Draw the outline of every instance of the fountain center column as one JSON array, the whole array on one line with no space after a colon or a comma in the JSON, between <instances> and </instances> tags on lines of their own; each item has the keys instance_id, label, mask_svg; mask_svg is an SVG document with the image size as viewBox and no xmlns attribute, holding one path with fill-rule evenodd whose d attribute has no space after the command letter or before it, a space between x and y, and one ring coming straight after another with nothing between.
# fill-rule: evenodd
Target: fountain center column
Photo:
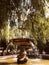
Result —
<instances>
[{"instance_id":1,"label":"fountain center column","mask_svg":"<svg viewBox=\"0 0 49 65\"><path fill-rule=\"evenodd\" d=\"M27 62L27 58L26 54L25 47L20 45L20 52L19 53L17 62L20 63L26 63Z\"/></svg>"}]
</instances>

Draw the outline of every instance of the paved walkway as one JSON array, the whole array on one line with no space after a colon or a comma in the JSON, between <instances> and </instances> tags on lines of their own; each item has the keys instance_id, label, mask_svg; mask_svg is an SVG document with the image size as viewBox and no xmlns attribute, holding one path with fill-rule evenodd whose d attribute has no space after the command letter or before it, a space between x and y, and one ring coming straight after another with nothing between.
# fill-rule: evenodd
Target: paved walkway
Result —
<instances>
[{"instance_id":1,"label":"paved walkway","mask_svg":"<svg viewBox=\"0 0 49 65\"><path fill-rule=\"evenodd\" d=\"M49 60L45 60L44 59L42 60L42 59L28 59L27 63L23 64L22 65L49 65ZM17 62L17 58L16 58L17 56L16 55L10 55L10 56L0 56L0 63L14 63ZM12 64L12 65L17 65L17 64ZM10 65L10 64L9 64ZM20 65L21 65L21 64Z\"/></svg>"}]
</instances>

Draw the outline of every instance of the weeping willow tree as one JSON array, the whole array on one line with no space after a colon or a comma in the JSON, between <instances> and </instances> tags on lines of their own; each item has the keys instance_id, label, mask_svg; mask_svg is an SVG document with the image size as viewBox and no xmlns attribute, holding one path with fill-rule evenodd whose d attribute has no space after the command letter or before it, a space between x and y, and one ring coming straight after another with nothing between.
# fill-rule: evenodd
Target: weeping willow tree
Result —
<instances>
[{"instance_id":1,"label":"weeping willow tree","mask_svg":"<svg viewBox=\"0 0 49 65\"><path fill-rule=\"evenodd\" d=\"M48 0L19 0L21 1L17 0L18 1L14 0L8 0L10 1L4 0L5 1L1 0L0 1L1 5L0 3L0 31L4 30L3 36L7 39L8 39L10 35L10 38L14 38L15 35L16 38L21 37L21 34L23 38L24 37L26 36L27 38L27 33L29 38L33 38L35 42L36 44L37 42L37 40L42 40L42 42L46 43L46 39L47 40L49 41L49 14L48 16L49 12L47 14L47 9L49 11L48 5L49 7ZM9 26L11 27L10 31L9 29L8 25ZM13 13L14 11L14 15L13 17ZM10 21L10 26L9 24ZM8 17L7 15L8 13Z\"/></svg>"},{"instance_id":2,"label":"weeping willow tree","mask_svg":"<svg viewBox=\"0 0 49 65\"><path fill-rule=\"evenodd\" d=\"M49 26L49 20L48 22L49 17L49 13L45 11L47 10L44 10L45 6L48 7L46 4L48 4L46 0L44 2L44 0L41 2L40 0L40 7L36 6L33 4L36 10L33 14L35 15L30 16L31 20L29 21L32 21L32 34L35 40L35 41L39 40L43 42L43 43L47 43L46 42L47 39L49 42L49 36L48 32ZM39 4L39 0L37 4L38 6ZM46 14L46 15L45 16L45 14ZM33 16L33 17L32 18L32 16ZM47 16L47 17L46 18L46 16ZM47 37L47 35L48 35L48 36Z\"/></svg>"}]
</instances>

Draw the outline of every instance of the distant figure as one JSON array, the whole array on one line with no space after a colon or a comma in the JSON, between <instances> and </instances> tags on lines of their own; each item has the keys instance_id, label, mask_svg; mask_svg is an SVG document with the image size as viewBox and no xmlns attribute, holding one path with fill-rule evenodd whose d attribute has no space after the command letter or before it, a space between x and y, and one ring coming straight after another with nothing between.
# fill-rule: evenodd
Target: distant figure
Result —
<instances>
[{"instance_id":1,"label":"distant figure","mask_svg":"<svg viewBox=\"0 0 49 65\"><path fill-rule=\"evenodd\" d=\"M45 55L47 53L43 50L42 54Z\"/></svg>"},{"instance_id":2,"label":"distant figure","mask_svg":"<svg viewBox=\"0 0 49 65\"><path fill-rule=\"evenodd\" d=\"M39 53L37 47L32 43L34 42L29 41L32 47L35 57L39 57Z\"/></svg>"},{"instance_id":3,"label":"distant figure","mask_svg":"<svg viewBox=\"0 0 49 65\"><path fill-rule=\"evenodd\" d=\"M6 49L7 51L7 53L11 54L15 53L14 49L15 51L15 47L14 44L10 41Z\"/></svg>"}]
</instances>

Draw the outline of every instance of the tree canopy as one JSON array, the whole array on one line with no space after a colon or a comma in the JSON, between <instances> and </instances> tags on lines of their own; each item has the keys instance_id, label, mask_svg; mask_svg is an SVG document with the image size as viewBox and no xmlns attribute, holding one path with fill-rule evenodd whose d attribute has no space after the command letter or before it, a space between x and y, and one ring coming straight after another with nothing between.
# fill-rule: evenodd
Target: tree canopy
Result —
<instances>
[{"instance_id":1,"label":"tree canopy","mask_svg":"<svg viewBox=\"0 0 49 65\"><path fill-rule=\"evenodd\" d=\"M39 40L40 40L44 43L46 43L47 39L49 42L49 11L48 13L49 9L49 0L0 0L0 34L3 28L4 32L3 36L5 36L6 34L6 39L8 35L8 38L10 37L11 38L17 37L15 38L20 37L22 36L23 37L27 37L32 38L34 41L36 45L38 39ZM8 31L8 34L7 33ZM28 36L27 35L28 33Z\"/></svg>"}]
</instances>

